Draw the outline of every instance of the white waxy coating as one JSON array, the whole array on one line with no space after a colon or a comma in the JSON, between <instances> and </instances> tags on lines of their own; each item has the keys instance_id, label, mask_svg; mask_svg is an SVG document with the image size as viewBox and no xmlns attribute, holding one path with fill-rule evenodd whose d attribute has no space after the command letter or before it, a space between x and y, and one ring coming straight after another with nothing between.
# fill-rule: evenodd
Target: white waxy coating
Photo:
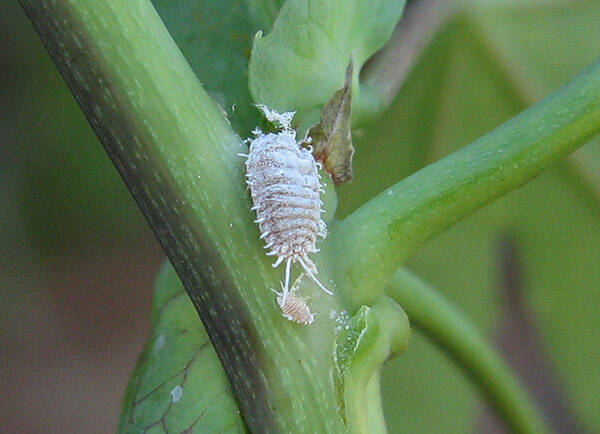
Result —
<instances>
[{"instance_id":1,"label":"white waxy coating","mask_svg":"<svg viewBox=\"0 0 600 434\"><path fill-rule=\"evenodd\" d=\"M321 218L320 183L318 171L314 158L309 151L298 146L293 132L283 131L277 134L260 135L251 142L249 155L246 162L248 182L261 235L270 250L268 254L275 255L283 260L290 258L295 261L301 258L308 264L312 264L306 254L318 252L315 245L318 236L325 236L325 225Z\"/></svg>"},{"instance_id":2,"label":"white waxy coating","mask_svg":"<svg viewBox=\"0 0 600 434\"><path fill-rule=\"evenodd\" d=\"M274 267L286 261L285 278L280 306L286 318L294 320L292 315L286 316L285 311L287 305L304 321L295 321L305 324L312 322L312 316L306 304L289 292L289 284L292 262L299 262L306 272L325 292L332 294L316 279L317 269L308 254L318 252L316 245L318 237L326 237L326 226L321 217L323 212L320 197L321 187L317 164L311 152L298 144L295 131L289 126L293 113L279 114L264 107L260 107L269 120L277 122L282 129L276 133L264 134L258 129L254 131L256 137L250 140L250 149L246 161L247 179L260 231L270 255L277 256Z\"/></svg>"},{"instance_id":3,"label":"white waxy coating","mask_svg":"<svg viewBox=\"0 0 600 434\"><path fill-rule=\"evenodd\" d=\"M282 316L287 319L303 325L309 325L314 321L314 317L304 299L295 295L293 291L291 291L285 296L282 294L278 294L277 301L282 311Z\"/></svg>"}]
</instances>

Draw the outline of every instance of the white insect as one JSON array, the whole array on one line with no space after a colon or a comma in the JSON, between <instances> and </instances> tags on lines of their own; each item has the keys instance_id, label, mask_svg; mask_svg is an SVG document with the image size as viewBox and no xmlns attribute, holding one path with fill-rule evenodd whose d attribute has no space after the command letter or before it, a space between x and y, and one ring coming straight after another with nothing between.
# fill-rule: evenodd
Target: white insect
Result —
<instances>
[{"instance_id":1,"label":"white insect","mask_svg":"<svg viewBox=\"0 0 600 434\"><path fill-rule=\"evenodd\" d=\"M266 242L265 248L271 250L266 254L278 257L272 267L276 267L285 261L285 277L280 296L282 310L295 306L311 315L306 304L288 291L291 274L291 265L298 261L306 273L328 294L333 294L316 279L317 269L308 254L319 252L315 245L318 237L324 238L326 234L326 226L321 217L323 211L320 197L321 187L317 164L310 150L300 146L311 141L305 139L299 143L296 139L296 132L290 127L294 112L288 112L281 114L259 105L268 120L279 126L280 132L265 134L257 128L254 132L255 138L247 140L250 144L248 155L240 154L246 157L247 179L257 219L262 239Z\"/></svg>"},{"instance_id":2,"label":"white insect","mask_svg":"<svg viewBox=\"0 0 600 434\"><path fill-rule=\"evenodd\" d=\"M282 311L282 316L287 319L295 322L299 324L308 325L314 321L314 316L311 312L305 300L299 296L296 295L294 289L285 293L283 290L283 284L281 293L273 290L277 295L277 302Z\"/></svg>"}]
</instances>

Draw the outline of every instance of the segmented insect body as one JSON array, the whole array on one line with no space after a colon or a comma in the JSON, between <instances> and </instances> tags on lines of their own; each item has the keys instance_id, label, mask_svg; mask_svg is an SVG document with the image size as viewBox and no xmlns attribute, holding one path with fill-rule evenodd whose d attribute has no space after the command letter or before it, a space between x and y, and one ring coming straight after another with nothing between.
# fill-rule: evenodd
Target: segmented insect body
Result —
<instances>
[{"instance_id":1,"label":"segmented insect body","mask_svg":"<svg viewBox=\"0 0 600 434\"><path fill-rule=\"evenodd\" d=\"M285 278L283 288L283 305L287 307L291 267L294 262L299 262L305 271L325 292L332 294L316 279L317 269L308 254L318 252L316 245L318 237L326 237L326 226L320 216L323 212L320 197L321 187L317 164L310 151L300 146L296 139L296 132L289 126L293 113L279 114L259 105L269 120L276 122L281 126L280 132L264 134L258 129L254 131L255 138L250 140L250 148L246 163L248 183L261 234L260 238L265 240L269 255L278 256L274 268L285 261Z\"/></svg>"},{"instance_id":2,"label":"segmented insect body","mask_svg":"<svg viewBox=\"0 0 600 434\"><path fill-rule=\"evenodd\" d=\"M286 293L273 291L277 293L277 302L282 311L282 316L287 319L303 325L310 325L314 320L314 316L311 312L305 300L299 296L298 297L293 290Z\"/></svg>"}]
</instances>

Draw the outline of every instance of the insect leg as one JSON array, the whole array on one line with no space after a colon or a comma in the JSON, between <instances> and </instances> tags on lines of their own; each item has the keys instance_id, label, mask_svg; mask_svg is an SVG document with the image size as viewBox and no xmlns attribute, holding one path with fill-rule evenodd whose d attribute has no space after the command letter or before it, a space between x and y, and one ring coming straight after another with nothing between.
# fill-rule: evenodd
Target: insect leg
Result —
<instances>
[{"instance_id":1,"label":"insect leg","mask_svg":"<svg viewBox=\"0 0 600 434\"><path fill-rule=\"evenodd\" d=\"M277 267L283 262L284 258L283 256L279 256L274 264L272 264L272 267L275 268ZM269 255L269 253L266 254Z\"/></svg>"}]
</instances>

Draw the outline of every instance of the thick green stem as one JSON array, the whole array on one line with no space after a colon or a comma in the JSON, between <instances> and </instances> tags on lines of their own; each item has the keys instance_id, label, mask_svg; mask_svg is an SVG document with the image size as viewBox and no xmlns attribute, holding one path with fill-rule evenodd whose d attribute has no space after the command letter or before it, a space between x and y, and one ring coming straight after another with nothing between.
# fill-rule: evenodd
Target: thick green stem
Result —
<instances>
[{"instance_id":1,"label":"thick green stem","mask_svg":"<svg viewBox=\"0 0 600 434\"><path fill-rule=\"evenodd\" d=\"M347 393L350 397L347 401L347 412L349 416L348 422L349 426L348 431L353 434L385 434L387 430L383 414L380 387L380 378L381 364L374 372L370 372L368 377L363 378L355 374L355 378L350 378L346 385Z\"/></svg>"},{"instance_id":2,"label":"thick green stem","mask_svg":"<svg viewBox=\"0 0 600 434\"><path fill-rule=\"evenodd\" d=\"M547 167L574 150L600 131L600 61L596 61L561 89L496 129L455 153L423 169L378 195L331 230L339 251L343 253L338 265L338 279L356 305L368 303L380 295L386 282L413 251L434 235L478 209L529 181Z\"/></svg>"},{"instance_id":3,"label":"thick green stem","mask_svg":"<svg viewBox=\"0 0 600 434\"><path fill-rule=\"evenodd\" d=\"M311 327L302 328L283 319L270 288L277 288L282 271L270 268L270 259L264 255L256 226L253 222L244 181L243 160L235 155L245 149L220 109L206 94L148 0L20 0L23 7L66 81L166 251L201 317L235 392L246 424L255 432L337 432L344 428L335 410L335 394L330 378L334 324L327 316L330 309L342 310L336 298L323 296L318 319Z\"/></svg>"},{"instance_id":4,"label":"thick green stem","mask_svg":"<svg viewBox=\"0 0 600 434\"><path fill-rule=\"evenodd\" d=\"M512 432L525 433L537 433L548 432L546 425L533 404L509 368L473 324L468 321L465 317L437 292L407 270L401 269L395 273L385 292L404 308L414 326L422 331L441 348L449 354L457 363L479 386L502 418L506 421Z\"/></svg>"}]
</instances>

